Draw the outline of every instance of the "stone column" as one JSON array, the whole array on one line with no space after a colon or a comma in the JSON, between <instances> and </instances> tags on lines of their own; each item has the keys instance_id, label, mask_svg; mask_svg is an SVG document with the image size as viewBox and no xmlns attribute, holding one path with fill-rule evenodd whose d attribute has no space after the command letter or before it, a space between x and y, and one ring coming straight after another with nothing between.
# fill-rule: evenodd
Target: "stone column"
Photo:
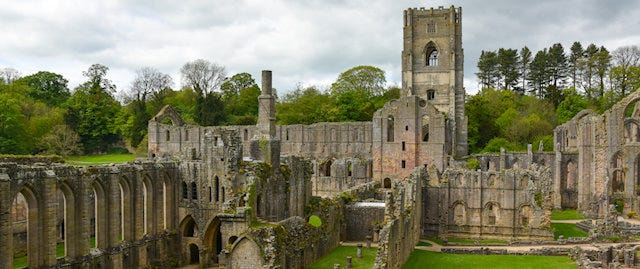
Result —
<instances>
[{"instance_id":1,"label":"stone column","mask_svg":"<svg viewBox=\"0 0 640 269\"><path fill-rule=\"evenodd\" d=\"M4 173L0 173L0 242L3 242L3 246L0 249L0 268L13 268L13 238L12 221L11 207L13 202L11 198L10 189L10 178L8 174Z\"/></svg>"},{"instance_id":2,"label":"stone column","mask_svg":"<svg viewBox=\"0 0 640 269\"><path fill-rule=\"evenodd\" d=\"M562 196L561 192L562 170L562 155L560 149L560 145L559 142L556 146L555 156L554 187L554 200L553 198L554 205L554 209L560 209L562 205L561 206Z\"/></svg>"},{"instance_id":3,"label":"stone column","mask_svg":"<svg viewBox=\"0 0 640 269\"><path fill-rule=\"evenodd\" d=\"M42 252L44 265L56 265L56 250L57 228L56 226L58 202L57 195L57 180L53 170L48 170L44 179L44 185L42 189L43 193L43 200L41 205L38 205L43 209L39 218L42 220L39 229L42 229L42 233L43 237L40 239L41 245L40 245Z\"/></svg>"}]
</instances>

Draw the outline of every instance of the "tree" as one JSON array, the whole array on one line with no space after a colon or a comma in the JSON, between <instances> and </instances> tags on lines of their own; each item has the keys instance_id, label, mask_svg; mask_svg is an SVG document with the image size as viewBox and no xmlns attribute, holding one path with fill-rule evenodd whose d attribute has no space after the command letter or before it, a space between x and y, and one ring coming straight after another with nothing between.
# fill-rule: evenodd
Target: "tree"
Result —
<instances>
[{"instance_id":1,"label":"tree","mask_svg":"<svg viewBox=\"0 0 640 269\"><path fill-rule=\"evenodd\" d=\"M173 79L168 75L162 73L156 69L151 67L144 67L136 71L136 76L133 81L131 85L129 100L138 100L146 103L147 97L152 96L173 85Z\"/></svg>"},{"instance_id":2,"label":"tree","mask_svg":"<svg viewBox=\"0 0 640 269\"><path fill-rule=\"evenodd\" d=\"M258 98L261 93L260 89L250 74L246 73L239 73L224 82L221 87L222 95L222 101L224 102L225 114L228 121L227 123L233 125L252 125L257 122L258 110Z\"/></svg>"},{"instance_id":3,"label":"tree","mask_svg":"<svg viewBox=\"0 0 640 269\"><path fill-rule=\"evenodd\" d=\"M557 113L558 122L561 124L566 122L570 120L579 112L589 107L586 99L581 95L576 92L575 88L567 88L564 93L565 97L564 100L557 106L556 115Z\"/></svg>"},{"instance_id":4,"label":"tree","mask_svg":"<svg viewBox=\"0 0 640 269\"><path fill-rule=\"evenodd\" d=\"M4 69L0 69L0 84L4 84L9 85L13 83L16 80L20 78L20 74L16 69L10 68L2 68Z\"/></svg>"},{"instance_id":5,"label":"tree","mask_svg":"<svg viewBox=\"0 0 640 269\"><path fill-rule=\"evenodd\" d=\"M482 51L477 65L479 72L475 74L477 75L483 88L492 88L496 86L499 79L500 72L498 68L498 61L496 52L490 51Z\"/></svg>"},{"instance_id":6,"label":"tree","mask_svg":"<svg viewBox=\"0 0 640 269\"><path fill-rule=\"evenodd\" d=\"M202 126L215 126L222 125L226 120L226 116L224 112L224 103L222 102L220 94L215 92L208 92L205 96L197 95L196 98L196 104L195 119L198 124Z\"/></svg>"},{"instance_id":7,"label":"tree","mask_svg":"<svg viewBox=\"0 0 640 269\"><path fill-rule=\"evenodd\" d=\"M564 87L565 80L567 76L567 59L565 55L563 47L560 43L556 43L551 46L548 51L547 57L549 74L551 77L551 84L555 89L559 89Z\"/></svg>"},{"instance_id":8,"label":"tree","mask_svg":"<svg viewBox=\"0 0 640 269\"><path fill-rule=\"evenodd\" d=\"M595 74L595 64L594 60L593 55L598 52L598 48L594 43L588 45L584 52L582 59L578 61L578 64L580 71L582 79L581 78L583 88L588 97L595 97L595 93L593 89L592 81Z\"/></svg>"},{"instance_id":9,"label":"tree","mask_svg":"<svg viewBox=\"0 0 640 269\"><path fill-rule=\"evenodd\" d=\"M116 122L121 108L119 103L115 99L112 94L116 87L106 77L108 67L99 64L95 64L82 74L89 80L77 87L75 91L67 103L67 113L65 116L66 123L79 134L85 151L89 153L106 152L109 146L119 140L118 129Z\"/></svg>"},{"instance_id":10,"label":"tree","mask_svg":"<svg viewBox=\"0 0 640 269\"><path fill-rule=\"evenodd\" d=\"M506 49L500 48L497 55L498 63L498 69L502 78L504 89L512 90L517 84L520 73L518 69L518 62L519 64L518 54L517 50L513 49Z\"/></svg>"},{"instance_id":11,"label":"tree","mask_svg":"<svg viewBox=\"0 0 640 269\"><path fill-rule=\"evenodd\" d=\"M599 86L598 97L604 97L604 90L605 82L604 80L608 71L610 67L611 57L607 49L603 45L597 53L593 54L591 57L595 67L595 72L599 79Z\"/></svg>"},{"instance_id":12,"label":"tree","mask_svg":"<svg viewBox=\"0 0 640 269\"><path fill-rule=\"evenodd\" d=\"M610 74L611 80L615 87L619 92L621 96L625 96L629 92L635 90L637 86L634 87L635 81L639 81L637 70L640 66L640 49L635 45L633 46L624 46L616 49L611 54L615 67L611 68Z\"/></svg>"},{"instance_id":13,"label":"tree","mask_svg":"<svg viewBox=\"0 0 640 269\"><path fill-rule=\"evenodd\" d=\"M46 104L52 106L61 106L71 95L67 85L68 82L62 75L45 71L41 71L36 73L16 80L15 83L23 83L29 87L28 91L28 95L38 101L44 102Z\"/></svg>"},{"instance_id":14,"label":"tree","mask_svg":"<svg viewBox=\"0 0 640 269\"><path fill-rule=\"evenodd\" d=\"M22 112L21 104L23 104L25 100L24 91L24 86L18 85L0 85L0 99L3 103L0 107L0 153L9 154L23 154L28 153L28 147L25 142L27 141L27 128L25 122L26 117Z\"/></svg>"},{"instance_id":15,"label":"tree","mask_svg":"<svg viewBox=\"0 0 640 269\"><path fill-rule=\"evenodd\" d=\"M520 51L520 63L519 61L520 66L522 82L522 89L518 91L522 96L526 91L526 82L528 74L530 62L531 62L532 53L531 52L527 46L524 46Z\"/></svg>"},{"instance_id":16,"label":"tree","mask_svg":"<svg viewBox=\"0 0 640 269\"><path fill-rule=\"evenodd\" d=\"M82 151L79 135L75 132L67 125L57 125L52 128L50 133L44 136L41 142L40 141L42 147L45 148L45 152L49 154L55 154L63 156L67 156L71 155L80 154Z\"/></svg>"},{"instance_id":17,"label":"tree","mask_svg":"<svg viewBox=\"0 0 640 269\"><path fill-rule=\"evenodd\" d=\"M571 79L572 79L573 88L575 89L577 88L579 64L580 60L584 57L584 50L581 43L576 41L572 45L570 49L571 51L568 62L570 70Z\"/></svg>"},{"instance_id":18,"label":"tree","mask_svg":"<svg viewBox=\"0 0 640 269\"><path fill-rule=\"evenodd\" d=\"M328 94L321 91L316 87L313 86L304 88L299 84L296 89L284 96L280 102L276 104L276 117L280 125L303 124L310 124L318 122L327 122L331 120L329 111L335 108L335 99Z\"/></svg>"},{"instance_id":19,"label":"tree","mask_svg":"<svg viewBox=\"0 0 640 269\"><path fill-rule=\"evenodd\" d=\"M244 72L240 73L234 75L229 79L224 82L221 86L222 96L225 102L230 99L234 96L240 95L241 90L252 87L257 85L255 81L249 73Z\"/></svg>"},{"instance_id":20,"label":"tree","mask_svg":"<svg viewBox=\"0 0 640 269\"><path fill-rule=\"evenodd\" d=\"M535 95L541 98L544 97L546 87L549 85L550 79L547 60L547 51L548 50L544 49L537 52L533 60L530 65L530 71L528 77L531 92Z\"/></svg>"},{"instance_id":21,"label":"tree","mask_svg":"<svg viewBox=\"0 0 640 269\"><path fill-rule=\"evenodd\" d=\"M356 66L340 74L336 81L331 86L331 94L336 95L349 92L361 94L367 97L371 97L381 95L384 93L386 80L384 71L376 67L370 66Z\"/></svg>"},{"instance_id":22,"label":"tree","mask_svg":"<svg viewBox=\"0 0 640 269\"><path fill-rule=\"evenodd\" d=\"M204 98L209 93L219 89L220 85L223 83L227 76L224 67L218 65L202 59L198 59L191 62L186 63L181 69L183 85L187 87L190 87Z\"/></svg>"}]
</instances>

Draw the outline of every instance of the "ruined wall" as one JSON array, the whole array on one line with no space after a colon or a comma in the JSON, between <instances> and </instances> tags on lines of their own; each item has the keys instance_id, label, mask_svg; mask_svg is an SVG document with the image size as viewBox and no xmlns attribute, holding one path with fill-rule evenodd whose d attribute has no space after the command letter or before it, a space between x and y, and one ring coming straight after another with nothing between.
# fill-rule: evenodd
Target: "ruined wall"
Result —
<instances>
[{"instance_id":1,"label":"ruined wall","mask_svg":"<svg viewBox=\"0 0 640 269\"><path fill-rule=\"evenodd\" d=\"M551 239L549 229L550 210L552 209L553 185L550 169L533 164L527 169L517 169L494 171L471 171L464 169L448 169L440 176L436 173L429 173L429 184L423 190L426 196L424 200L424 209L423 234L428 236L472 238L524 238Z\"/></svg>"},{"instance_id":2,"label":"ruined wall","mask_svg":"<svg viewBox=\"0 0 640 269\"><path fill-rule=\"evenodd\" d=\"M385 219L380 233L379 248L374 264L374 268L401 268L409 257L418 241L421 233L422 203L422 183L427 179L426 168L416 168L410 176L394 184L392 189L386 193L386 198Z\"/></svg>"},{"instance_id":3,"label":"ruined wall","mask_svg":"<svg viewBox=\"0 0 640 269\"><path fill-rule=\"evenodd\" d=\"M166 251L174 245L172 230L177 226L175 219L165 217L175 213L177 201L172 200L179 178L175 163L171 162L138 161L134 163L108 166L78 168L65 165L40 163L28 165L7 162L0 164L0 211L10 213L10 206L18 193L22 193L27 203L28 261L30 267L52 266L60 263L56 257L56 244L59 239L57 224L60 212L64 212L66 256L60 262L66 266L76 266L83 264L113 268L136 267L140 265L165 263L172 254ZM0 251L0 268L11 268L13 260L13 221L10 214L3 214L0 218L0 241L4 243ZM58 191L62 192L66 202L61 206L57 195ZM89 244L91 234L95 234L96 247L92 248ZM92 228L91 219L95 219L95 224ZM64 206L65 210L58 210Z\"/></svg>"}]
</instances>

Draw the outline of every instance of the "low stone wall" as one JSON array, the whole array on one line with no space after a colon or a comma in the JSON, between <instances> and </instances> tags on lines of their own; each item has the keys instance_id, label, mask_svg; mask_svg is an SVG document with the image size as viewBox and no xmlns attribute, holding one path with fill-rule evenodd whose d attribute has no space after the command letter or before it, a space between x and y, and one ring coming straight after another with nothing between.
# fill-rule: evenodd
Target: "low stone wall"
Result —
<instances>
[{"instance_id":1,"label":"low stone wall","mask_svg":"<svg viewBox=\"0 0 640 269\"><path fill-rule=\"evenodd\" d=\"M494 248L483 247L479 248L442 248L441 251L442 253L455 254L465 254L488 255L523 255L546 256L565 256L569 254L570 250L567 248L549 248L533 249L522 251L510 252L506 249L498 248Z\"/></svg>"},{"instance_id":2,"label":"low stone wall","mask_svg":"<svg viewBox=\"0 0 640 269\"><path fill-rule=\"evenodd\" d=\"M366 202L362 203L358 203L350 204L345 206L346 237L346 241L365 241L367 236L375 237L373 233L377 233L384 220L385 210L385 206L384 202Z\"/></svg>"},{"instance_id":3,"label":"low stone wall","mask_svg":"<svg viewBox=\"0 0 640 269\"><path fill-rule=\"evenodd\" d=\"M585 249L579 246L571 249L569 253L569 257L576 261L579 268L638 268L639 262L638 263L637 252L640 248L640 244L637 243L633 244L623 244L615 246L604 246L597 249Z\"/></svg>"}]
</instances>

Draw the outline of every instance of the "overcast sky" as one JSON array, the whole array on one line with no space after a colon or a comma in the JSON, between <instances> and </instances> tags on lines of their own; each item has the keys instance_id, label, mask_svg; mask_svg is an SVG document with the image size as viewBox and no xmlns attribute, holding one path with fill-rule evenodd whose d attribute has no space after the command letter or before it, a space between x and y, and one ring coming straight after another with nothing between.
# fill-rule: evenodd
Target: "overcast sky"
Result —
<instances>
[{"instance_id":1,"label":"overcast sky","mask_svg":"<svg viewBox=\"0 0 640 269\"><path fill-rule=\"evenodd\" d=\"M10 1L6 0L0 9L0 68L13 67L24 76L40 71L49 71L61 74L69 80L69 88L73 89L86 79L81 74L94 62L110 67L108 75L120 91L129 89L137 69L146 66L153 67L173 77L175 89L182 85L179 70L184 63L197 59L206 59L225 67L229 76L241 72L249 72L260 84L260 69L273 70L273 86L282 94L291 90L298 84L328 86L342 72L357 65L373 65L385 70L389 84L400 85L400 55L402 48L402 12L409 7L462 6L463 46L465 53L465 86L469 94L477 93L476 62L481 50L528 47L534 52L560 41L567 51L573 41L603 45L610 50L627 45L640 45L640 1L575 0L571 1L544 0L530 1L436 1L348 0L273 1L265 0L160 0L96 1L74 0Z\"/></svg>"}]
</instances>

